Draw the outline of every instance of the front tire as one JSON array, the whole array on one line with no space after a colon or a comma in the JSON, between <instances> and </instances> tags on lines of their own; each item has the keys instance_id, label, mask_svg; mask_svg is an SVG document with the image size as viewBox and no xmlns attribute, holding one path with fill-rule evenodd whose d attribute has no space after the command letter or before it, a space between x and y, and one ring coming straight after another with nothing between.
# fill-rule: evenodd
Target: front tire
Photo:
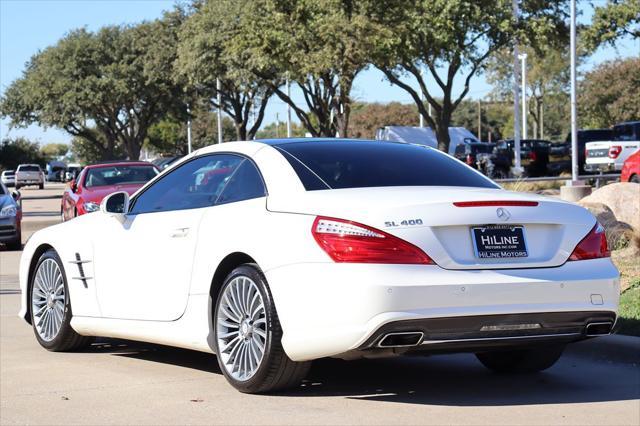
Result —
<instances>
[{"instance_id":1,"label":"front tire","mask_svg":"<svg viewBox=\"0 0 640 426\"><path fill-rule=\"evenodd\" d=\"M288 358L281 344L282 332L275 306L264 275L255 264L246 264L235 269L230 273L220 291L216 302L214 315L215 339L215 349L220 368L228 382L238 390L245 393L262 393L285 389L298 385L306 375L310 367L311 362L295 362Z\"/></svg>"},{"instance_id":2,"label":"front tire","mask_svg":"<svg viewBox=\"0 0 640 426\"><path fill-rule=\"evenodd\" d=\"M87 345L91 342L91 338L79 335L70 326L72 315L71 306L67 282L62 262L55 250L50 249L41 256L31 278L30 290L31 321L37 341L41 346L50 351L72 351Z\"/></svg>"},{"instance_id":3,"label":"front tire","mask_svg":"<svg viewBox=\"0 0 640 426\"><path fill-rule=\"evenodd\" d=\"M565 346L551 346L549 347L526 349L518 349L514 350L476 353L478 360L487 368L497 373L533 373L545 370L554 365L560 358Z\"/></svg>"},{"instance_id":4,"label":"front tire","mask_svg":"<svg viewBox=\"0 0 640 426\"><path fill-rule=\"evenodd\" d=\"M640 185L640 176L636 174L635 174L630 178L629 182L635 183L639 183Z\"/></svg>"}]
</instances>

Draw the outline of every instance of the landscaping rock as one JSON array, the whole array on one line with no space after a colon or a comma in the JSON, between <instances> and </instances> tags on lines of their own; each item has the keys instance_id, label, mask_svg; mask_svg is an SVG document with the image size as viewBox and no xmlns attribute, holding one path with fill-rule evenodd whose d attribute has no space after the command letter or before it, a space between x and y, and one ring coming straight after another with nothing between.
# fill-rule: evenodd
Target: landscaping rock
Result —
<instances>
[{"instance_id":1,"label":"landscaping rock","mask_svg":"<svg viewBox=\"0 0 640 426\"><path fill-rule=\"evenodd\" d=\"M600 206L596 207L595 204L602 204L609 208L613 215L615 220L632 227L636 230L640 232L640 185L633 183L614 183L603 187L595 191L590 195L581 200L577 203L592 210L587 206L590 206L595 209L603 216L603 220L610 220L609 215Z\"/></svg>"}]
</instances>

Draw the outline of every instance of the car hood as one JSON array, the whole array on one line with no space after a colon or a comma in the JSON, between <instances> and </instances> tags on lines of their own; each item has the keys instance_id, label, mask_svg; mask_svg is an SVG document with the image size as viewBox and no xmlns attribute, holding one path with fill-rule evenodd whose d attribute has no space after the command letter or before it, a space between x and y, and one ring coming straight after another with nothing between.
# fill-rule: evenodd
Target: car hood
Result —
<instances>
[{"instance_id":1,"label":"car hood","mask_svg":"<svg viewBox=\"0 0 640 426\"><path fill-rule=\"evenodd\" d=\"M131 195L144 185L144 183L138 183L134 184L127 184L111 186L104 186L89 188L83 188L82 197L85 202L94 202L98 203L102 201L102 199L110 194L115 192L124 191Z\"/></svg>"}]
</instances>

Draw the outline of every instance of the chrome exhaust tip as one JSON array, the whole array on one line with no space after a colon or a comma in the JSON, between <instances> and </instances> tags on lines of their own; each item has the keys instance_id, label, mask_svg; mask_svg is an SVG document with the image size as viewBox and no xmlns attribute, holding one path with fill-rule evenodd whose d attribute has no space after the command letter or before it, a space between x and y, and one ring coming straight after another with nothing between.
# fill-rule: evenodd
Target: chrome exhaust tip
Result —
<instances>
[{"instance_id":1,"label":"chrome exhaust tip","mask_svg":"<svg viewBox=\"0 0 640 426\"><path fill-rule=\"evenodd\" d=\"M395 333L388 333L382 338L378 344L378 347L384 348L403 347L409 347L416 346L420 344L424 336L424 332L399 332Z\"/></svg>"},{"instance_id":2,"label":"chrome exhaust tip","mask_svg":"<svg viewBox=\"0 0 640 426\"><path fill-rule=\"evenodd\" d=\"M586 336L601 336L610 334L612 330L613 324L612 322L598 322L596 323L591 323L587 324L585 328L585 332Z\"/></svg>"}]
</instances>

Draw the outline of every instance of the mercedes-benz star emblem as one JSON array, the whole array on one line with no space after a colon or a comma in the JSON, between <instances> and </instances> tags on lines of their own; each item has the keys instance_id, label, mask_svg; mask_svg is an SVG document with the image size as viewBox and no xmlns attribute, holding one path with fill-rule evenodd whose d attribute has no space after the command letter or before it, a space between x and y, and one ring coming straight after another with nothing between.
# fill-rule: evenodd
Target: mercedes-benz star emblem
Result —
<instances>
[{"instance_id":1,"label":"mercedes-benz star emblem","mask_svg":"<svg viewBox=\"0 0 640 426\"><path fill-rule=\"evenodd\" d=\"M496 211L497 217L502 220L505 221L507 221L511 216L507 209L502 208L498 208Z\"/></svg>"}]
</instances>

